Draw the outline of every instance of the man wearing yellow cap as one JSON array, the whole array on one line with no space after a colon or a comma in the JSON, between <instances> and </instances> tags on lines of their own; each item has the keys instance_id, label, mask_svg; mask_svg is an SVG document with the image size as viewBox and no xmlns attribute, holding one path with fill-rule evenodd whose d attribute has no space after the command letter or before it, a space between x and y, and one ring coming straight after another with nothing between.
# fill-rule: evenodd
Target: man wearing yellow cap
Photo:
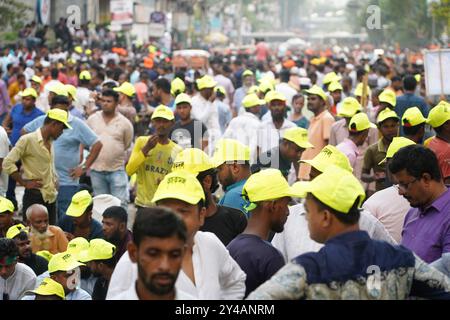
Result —
<instances>
[{"instance_id":1,"label":"man wearing yellow cap","mask_svg":"<svg viewBox=\"0 0 450 320\"><path fill-rule=\"evenodd\" d=\"M175 124L170 133L170 138L182 148L184 149L189 148L199 148L203 150L207 148L208 144L207 129L204 123L198 120L192 118L191 114L192 110L192 100L190 96L184 93L180 93L175 99L175 107L176 113L179 119Z\"/></svg>"},{"instance_id":2,"label":"man wearing yellow cap","mask_svg":"<svg viewBox=\"0 0 450 320\"><path fill-rule=\"evenodd\" d=\"M134 130L132 123L125 117L117 111L119 97L118 92L108 89L102 92L102 110L95 113L88 118L87 124L99 137L103 146L97 158L91 167L91 180L95 195L108 194L115 196L121 200L121 204L125 209L129 200L128 183L127 173L125 172L126 152L130 147L133 140Z\"/></svg>"},{"instance_id":3,"label":"man wearing yellow cap","mask_svg":"<svg viewBox=\"0 0 450 320\"><path fill-rule=\"evenodd\" d=\"M49 211L50 224L56 224L57 175L55 171L53 142L59 138L65 129L71 129L68 119L68 113L60 109L53 109L48 112L42 128L20 138L16 145L4 160L2 167L9 175L26 189L23 198L23 214L30 205L37 203L45 205ZM16 165L19 160L22 162L22 166L24 173L22 177Z\"/></svg>"},{"instance_id":4,"label":"man wearing yellow cap","mask_svg":"<svg viewBox=\"0 0 450 320\"><path fill-rule=\"evenodd\" d=\"M418 144L422 144L425 133L425 129L426 119L422 114L418 107L413 107L406 110L403 116L402 121L402 126L405 137L413 141Z\"/></svg>"},{"instance_id":5,"label":"man wearing yellow cap","mask_svg":"<svg viewBox=\"0 0 450 320\"><path fill-rule=\"evenodd\" d=\"M387 89L383 91L382 91L378 97L379 104L379 108L377 110L377 114L379 114L379 113L387 108L394 110L397 102L397 97L394 91L390 90L391 89Z\"/></svg>"},{"instance_id":6,"label":"man wearing yellow cap","mask_svg":"<svg viewBox=\"0 0 450 320\"><path fill-rule=\"evenodd\" d=\"M50 278L45 278L41 283L35 290L29 291L29 294L34 294L34 300L51 301L65 300L65 294L63 286ZM22 300L28 300L25 296Z\"/></svg>"},{"instance_id":7,"label":"man wearing yellow cap","mask_svg":"<svg viewBox=\"0 0 450 320\"><path fill-rule=\"evenodd\" d=\"M308 109L314 113L314 117L311 119L308 134L310 138L310 141L315 147L305 151L302 156L302 160L308 160L312 159L329 143L331 128L335 122L334 118L327 109L327 97L324 91L319 86L314 86L307 91L308 97ZM310 168L308 165L302 164L300 167L300 172L298 177L302 180L307 180L309 175Z\"/></svg>"},{"instance_id":8,"label":"man wearing yellow cap","mask_svg":"<svg viewBox=\"0 0 450 320\"><path fill-rule=\"evenodd\" d=\"M78 79L77 96L76 94L75 106L81 113L85 114L87 111L89 104L93 91L91 91L91 84L92 76L90 72L86 70L80 72Z\"/></svg>"},{"instance_id":9,"label":"man wearing yellow cap","mask_svg":"<svg viewBox=\"0 0 450 320\"><path fill-rule=\"evenodd\" d=\"M342 100L342 94L343 88L340 82L331 82L328 87L328 91L333 101L333 103L331 107L330 106L330 111L333 116L337 115L337 110Z\"/></svg>"},{"instance_id":10,"label":"man wearing yellow cap","mask_svg":"<svg viewBox=\"0 0 450 320\"><path fill-rule=\"evenodd\" d=\"M268 243L269 237L271 232L277 233L282 232L289 213L288 205L294 193L279 170L275 169L269 169L253 174L247 181L243 188L243 197L246 197L250 203L246 209L251 212L247 227L242 234L237 236L227 247L231 255L247 275L246 282L246 296L260 285L269 279L285 264L282 256L280 252Z\"/></svg>"},{"instance_id":11,"label":"man wearing yellow cap","mask_svg":"<svg viewBox=\"0 0 450 320\"><path fill-rule=\"evenodd\" d=\"M119 92L119 104L116 110L126 117L130 122L134 124L137 112L133 104L133 100L135 99L136 93L135 87L131 83L127 82L122 83L120 87L113 89L117 92Z\"/></svg>"},{"instance_id":12,"label":"man wearing yellow cap","mask_svg":"<svg viewBox=\"0 0 450 320\"><path fill-rule=\"evenodd\" d=\"M392 186L375 193L364 203L363 208L367 210L375 216L385 227L391 236L395 239L397 243L401 243L402 237L402 231L405 217L407 213L411 208L408 201L398 193L398 189L394 186ZM387 151L386 159L382 162L386 162L388 179L394 181L392 174L389 170L389 164L392 158L401 148L415 144L415 142L403 137L394 138Z\"/></svg>"},{"instance_id":13,"label":"man wearing yellow cap","mask_svg":"<svg viewBox=\"0 0 450 320\"><path fill-rule=\"evenodd\" d=\"M13 239L0 238L0 300L18 300L22 297L24 293L35 288L36 280L36 276L32 269L23 263L18 262L18 249Z\"/></svg>"},{"instance_id":14,"label":"man wearing yellow cap","mask_svg":"<svg viewBox=\"0 0 450 320\"><path fill-rule=\"evenodd\" d=\"M386 156L387 149L394 138L398 136L399 124L400 119L395 112L390 109L385 109L379 113L377 120L378 129L382 136L377 143L370 146L365 152L361 180L367 183L376 182L376 191L379 191L389 186L389 182L386 178L386 164L381 162Z\"/></svg>"},{"instance_id":15,"label":"man wearing yellow cap","mask_svg":"<svg viewBox=\"0 0 450 320\"><path fill-rule=\"evenodd\" d=\"M242 86L237 86L233 98L233 111L236 115L240 114L242 105L242 101L246 95L247 95L249 90L254 84L254 73L250 70L245 70L242 74Z\"/></svg>"},{"instance_id":16,"label":"man wearing yellow cap","mask_svg":"<svg viewBox=\"0 0 450 320\"><path fill-rule=\"evenodd\" d=\"M64 217L59 221L59 225L63 231L64 230L69 241L77 237L82 237L88 240L99 238L103 238L103 232L102 225L96 220L92 218L93 200L91 195L87 190L83 190L76 193L73 197Z\"/></svg>"},{"instance_id":17,"label":"man wearing yellow cap","mask_svg":"<svg viewBox=\"0 0 450 320\"><path fill-rule=\"evenodd\" d=\"M37 276L47 271L48 267L48 261L42 257L37 255L32 252L30 243L29 234L28 228L21 224L17 224L9 228L7 233L6 238L14 240L18 249L18 261L27 265L34 271Z\"/></svg>"},{"instance_id":18,"label":"man wearing yellow cap","mask_svg":"<svg viewBox=\"0 0 450 320\"><path fill-rule=\"evenodd\" d=\"M137 194L135 203L138 208L148 207L152 205L152 199L159 184L166 175L170 173L173 162L176 156L182 149L170 139L169 135L174 124L174 113L166 106L161 105L155 109L152 115L152 125L155 130L155 134L150 136L140 137L136 139L134 148L126 167L126 171L129 176L137 173Z\"/></svg>"},{"instance_id":19,"label":"man wearing yellow cap","mask_svg":"<svg viewBox=\"0 0 450 320\"><path fill-rule=\"evenodd\" d=\"M8 199L4 197L0 196L0 238L2 237L6 237L6 234L10 227L11 227L19 223L21 222L18 220L13 219L15 208L13 203Z\"/></svg>"},{"instance_id":20,"label":"man wearing yellow cap","mask_svg":"<svg viewBox=\"0 0 450 320\"><path fill-rule=\"evenodd\" d=\"M303 254L295 258L275 274L272 278L249 295L248 300L261 299L288 300L309 299L343 299L373 300L388 299L406 299L411 295L439 299L450 298L450 282L441 273L430 267L406 248L379 241L372 240L367 233L359 229L360 207L366 195L360 183L351 173L337 167L330 167L313 181L305 185L302 192L306 199L305 206L309 232L312 239L325 245L319 252ZM386 276L373 279L374 270L386 272ZM405 269L409 276L404 276ZM372 281L378 281L377 286Z\"/></svg>"},{"instance_id":21,"label":"man wearing yellow cap","mask_svg":"<svg viewBox=\"0 0 450 320\"><path fill-rule=\"evenodd\" d=\"M223 136L224 139L232 139L237 140L243 144L250 147L251 155L251 162L254 163L257 158L257 139L255 139L255 134L261 126L260 116L261 112L261 107L265 105L265 101L261 99L255 94L249 94L244 98L242 102L245 112L242 113L235 118L231 120Z\"/></svg>"},{"instance_id":22,"label":"man wearing yellow cap","mask_svg":"<svg viewBox=\"0 0 450 320\"><path fill-rule=\"evenodd\" d=\"M450 184L450 104L442 100L436 107L431 110L427 122L436 131L436 136L427 141L426 146L432 150L436 155L446 184Z\"/></svg>"},{"instance_id":23,"label":"man wearing yellow cap","mask_svg":"<svg viewBox=\"0 0 450 320\"><path fill-rule=\"evenodd\" d=\"M186 226L187 232L186 251L183 258L182 270L176 284L176 289L184 292L200 300L221 299L243 299L245 290L245 274L231 257L222 242L212 233L198 231L203 224L205 213L205 196L202 186L195 176L186 171L173 172L166 176L159 186L153 201L159 207L169 208L181 216ZM137 267L130 259L131 255L124 254L118 263L111 279L107 299L114 298L117 294L129 289L138 277ZM137 227L135 223L132 236L137 236L134 231ZM150 209L146 208L142 214L147 214Z\"/></svg>"}]
</instances>

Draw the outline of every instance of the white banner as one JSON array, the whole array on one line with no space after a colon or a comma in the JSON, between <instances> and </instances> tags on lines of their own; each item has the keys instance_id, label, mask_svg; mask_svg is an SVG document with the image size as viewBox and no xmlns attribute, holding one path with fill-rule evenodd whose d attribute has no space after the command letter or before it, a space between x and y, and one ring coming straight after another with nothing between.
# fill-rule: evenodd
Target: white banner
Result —
<instances>
[{"instance_id":1,"label":"white banner","mask_svg":"<svg viewBox=\"0 0 450 320\"><path fill-rule=\"evenodd\" d=\"M426 51L424 59L425 69L425 79L426 83L427 95L450 95L450 49L444 49L446 50Z\"/></svg>"},{"instance_id":2,"label":"white banner","mask_svg":"<svg viewBox=\"0 0 450 320\"><path fill-rule=\"evenodd\" d=\"M134 4L133 0L114 0L110 2L111 24L116 25L128 25L133 24L134 10Z\"/></svg>"}]
</instances>

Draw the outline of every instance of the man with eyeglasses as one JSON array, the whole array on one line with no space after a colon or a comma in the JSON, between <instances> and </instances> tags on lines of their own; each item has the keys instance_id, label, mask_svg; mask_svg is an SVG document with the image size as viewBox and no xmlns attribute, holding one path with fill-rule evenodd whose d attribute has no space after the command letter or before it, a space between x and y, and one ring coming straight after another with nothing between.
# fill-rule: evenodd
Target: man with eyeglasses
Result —
<instances>
[{"instance_id":1,"label":"man with eyeglasses","mask_svg":"<svg viewBox=\"0 0 450 320\"><path fill-rule=\"evenodd\" d=\"M395 154L389 167L396 180L399 194L409 201L412 208L406 215L403 227L402 240L401 244L411 250L427 263L435 262L445 253L450 252L450 190L444 183L436 155L430 150L418 145L413 145L403 148Z\"/></svg>"}]
</instances>

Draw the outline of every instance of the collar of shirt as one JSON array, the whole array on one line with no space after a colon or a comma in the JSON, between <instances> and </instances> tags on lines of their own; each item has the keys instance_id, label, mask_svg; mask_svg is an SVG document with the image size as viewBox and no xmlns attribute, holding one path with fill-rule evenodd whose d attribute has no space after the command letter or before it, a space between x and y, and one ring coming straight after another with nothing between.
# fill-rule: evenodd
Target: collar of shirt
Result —
<instances>
[{"instance_id":1,"label":"collar of shirt","mask_svg":"<svg viewBox=\"0 0 450 320\"><path fill-rule=\"evenodd\" d=\"M43 142L42 129L41 127L39 130L36 130L37 141L39 142Z\"/></svg>"},{"instance_id":2,"label":"collar of shirt","mask_svg":"<svg viewBox=\"0 0 450 320\"><path fill-rule=\"evenodd\" d=\"M247 179L246 179L239 181L231 185L226 188L226 192L228 192L233 189L241 187L246 183Z\"/></svg>"},{"instance_id":3,"label":"collar of shirt","mask_svg":"<svg viewBox=\"0 0 450 320\"><path fill-rule=\"evenodd\" d=\"M315 116L312 116L314 117L310 120L318 121L320 120L326 115L327 111L328 110L326 110L322 111L319 115Z\"/></svg>"},{"instance_id":4,"label":"collar of shirt","mask_svg":"<svg viewBox=\"0 0 450 320\"><path fill-rule=\"evenodd\" d=\"M367 241L371 240L367 232L359 230L360 231L357 231L347 232L336 236L328 240L325 244L326 245L332 244L335 243L354 243L363 241Z\"/></svg>"},{"instance_id":5,"label":"collar of shirt","mask_svg":"<svg viewBox=\"0 0 450 320\"><path fill-rule=\"evenodd\" d=\"M352 149L356 154L360 155L360 152L358 147L351 139L347 138L344 141L344 143L348 145L348 146L352 148Z\"/></svg>"},{"instance_id":6,"label":"collar of shirt","mask_svg":"<svg viewBox=\"0 0 450 320\"><path fill-rule=\"evenodd\" d=\"M378 151L381 152L385 153L387 152L387 148L384 143L383 140L383 138L381 138L380 140L379 138L378 145Z\"/></svg>"},{"instance_id":7,"label":"collar of shirt","mask_svg":"<svg viewBox=\"0 0 450 320\"><path fill-rule=\"evenodd\" d=\"M247 112L247 111L243 113L242 116L242 117L246 117L255 119L259 121L260 121L259 117L254 114L250 112Z\"/></svg>"},{"instance_id":8,"label":"collar of shirt","mask_svg":"<svg viewBox=\"0 0 450 320\"><path fill-rule=\"evenodd\" d=\"M270 129L281 130L287 129L293 127L289 125L290 123L290 121L286 119L284 119L282 126L278 129L276 128L274 123L272 119L273 118L271 118L262 122L263 124L264 125L270 128Z\"/></svg>"},{"instance_id":9,"label":"collar of shirt","mask_svg":"<svg viewBox=\"0 0 450 320\"><path fill-rule=\"evenodd\" d=\"M432 211L436 211L437 213L441 213L450 200L450 189L447 185L447 190L439 197L429 206L423 209L419 209L420 216L421 215L426 215Z\"/></svg>"}]
</instances>

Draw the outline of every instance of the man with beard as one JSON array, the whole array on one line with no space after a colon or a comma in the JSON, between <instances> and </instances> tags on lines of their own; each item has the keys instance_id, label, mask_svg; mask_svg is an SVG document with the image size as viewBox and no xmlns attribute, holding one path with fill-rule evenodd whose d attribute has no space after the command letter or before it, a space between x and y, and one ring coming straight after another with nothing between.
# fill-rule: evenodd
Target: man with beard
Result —
<instances>
[{"instance_id":1,"label":"man with beard","mask_svg":"<svg viewBox=\"0 0 450 320\"><path fill-rule=\"evenodd\" d=\"M381 111L377 119L377 125L382 137L379 141L368 148L364 156L364 160L361 178L362 181L367 183L376 182L376 191L379 191L389 187L386 177L386 163L382 162L386 157L387 151L393 139L398 136L400 119L395 112L390 109L386 109ZM370 174L373 169L374 174Z\"/></svg>"},{"instance_id":2,"label":"man with beard","mask_svg":"<svg viewBox=\"0 0 450 320\"><path fill-rule=\"evenodd\" d=\"M171 211L163 208L145 208L137 215L136 220L133 226L133 239L128 248L131 261L137 264L138 274L137 280L132 284L128 290L120 294L113 299L117 300L190 300L193 298L175 288L175 283L182 266L185 253L187 249L187 229L185 224L182 219Z\"/></svg>"},{"instance_id":3,"label":"man with beard","mask_svg":"<svg viewBox=\"0 0 450 320\"><path fill-rule=\"evenodd\" d=\"M174 114L167 106L161 105L155 109L152 115L152 125L155 130L155 135L147 136L137 138L130 158L126 167L126 171L129 176L136 174L137 192L135 203L138 209L152 206L152 199L159 184L167 174L171 172L171 167L176 156L182 149L168 137L174 124Z\"/></svg>"},{"instance_id":4,"label":"man with beard","mask_svg":"<svg viewBox=\"0 0 450 320\"><path fill-rule=\"evenodd\" d=\"M53 254L66 251L68 243L66 236L61 228L53 225L49 225L49 220L47 208L45 206L38 204L34 204L27 209L26 214L30 227L30 237L32 252L34 253L41 251L46 250Z\"/></svg>"},{"instance_id":5,"label":"man with beard","mask_svg":"<svg viewBox=\"0 0 450 320\"><path fill-rule=\"evenodd\" d=\"M26 212L28 207L34 204L38 203L46 206L49 214L51 224L56 224L56 204L58 180L55 170L53 143L57 139L62 135L64 129L68 128L72 128L68 122L68 113L60 109L51 109L47 114L42 127L34 132L21 137L15 146L3 161L3 170L21 185L25 187L23 199L23 212ZM21 160L24 174L20 174L16 163Z\"/></svg>"},{"instance_id":6,"label":"man with beard","mask_svg":"<svg viewBox=\"0 0 450 320\"><path fill-rule=\"evenodd\" d=\"M311 119L308 131L310 141L314 146L314 148L307 149L302 155L302 160L310 160L317 156L324 147L328 145L331 133L331 129L335 121L333 116L327 109L327 97L324 91L319 86L314 86L307 91L308 98L307 102L307 106L310 111L314 113L314 117ZM299 180L309 180L309 175L311 168L307 163L302 163L300 167Z\"/></svg>"},{"instance_id":7,"label":"man with beard","mask_svg":"<svg viewBox=\"0 0 450 320\"><path fill-rule=\"evenodd\" d=\"M119 93L119 104L116 110L126 117L130 122L134 124L137 112L133 104L133 100L136 94L135 88L132 84L128 82L124 82L120 87L113 89L115 91Z\"/></svg>"},{"instance_id":8,"label":"man with beard","mask_svg":"<svg viewBox=\"0 0 450 320\"><path fill-rule=\"evenodd\" d=\"M153 97L157 103L171 107L173 104L173 98L171 94L171 85L170 81L165 78L160 78L156 79L153 83L153 91L152 93Z\"/></svg>"},{"instance_id":9,"label":"man with beard","mask_svg":"<svg viewBox=\"0 0 450 320\"><path fill-rule=\"evenodd\" d=\"M98 277L97 281L96 281L92 295L92 300L105 300L110 279L118 259L115 258L116 246L102 239L92 239L89 244L89 248L79 254L78 259L79 261L87 264L93 276Z\"/></svg>"},{"instance_id":10,"label":"man with beard","mask_svg":"<svg viewBox=\"0 0 450 320\"><path fill-rule=\"evenodd\" d=\"M285 223L289 214L288 205L294 195L293 191L279 170L275 169L267 169L251 176L245 184L242 192L243 196L247 197L250 203L246 209L251 212L247 227L242 234L237 236L227 247L231 255L247 275L246 282L246 296L260 285L269 279L285 264L284 259L280 252L268 242L270 233L274 232L278 233L283 231Z\"/></svg>"},{"instance_id":11,"label":"man with beard","mask_svg":"<svg viewBox=\"0 0 450 320\"><path fill-rule=\"evenodd\" d=\"M127 228L128 216L127 211L121 207L117 206L113 206L105 210L103 214L102 224L103 232L104 239L111 243L115 245L117 249L114 258L117 262L121 257L127 250L128 244L132 239L132 232Z\"/></svg>"},{"instance_id":12,"label":"man with beard","mask_svg":"<svg viewBox=\"0 0 450 320\"><path fill-rule=\"evenodd\" d=\"M10 227L6 235L6 238L14 240L18 249L19 256L18 257L18 261L27 265L34 271L36 275L40 275L48 270L48 261L32 252L27 228L21 224Z\"/></svg>"},{"instance_id":13,"label":"man with beard","mask_svg":"<svg viewBox=\"0 0 450 320\"><path fill-rule=\"evenodd\" d=\"M218 170L218 178L221 185L225 192L222 198L219 202L219 205L240 210L245 213L246 212L244 208L246 204L245 200L241 196L243 186L251 174L249 160L250 162L250 148L235 140L229 139L223 139L218 142L213 157L213 164Z\"/></svg>"},{"instance_id":14,"label":"man with beard","mask_svg":"<svg viewBox=\"0 0 450 320\"><path fill-rule=\"evenodd\" d=\"M407 199L412 207L406 215L402 235L402 245L411 250L427 263L431 263L441 258L442 254L450 252L450 190L444 183L436 155L430 150L418 145L412 145L401 149L396 153L389 164L389 168L398 183L396 186L400 195Z\"/></svg>"},{"instance_id":15,"label":"man with beard","mask_svg":"<svg viewBox=\"0 0 450 320\"><path fill-rule=\"evenodd\" d=\"M66 214L61 221L59 225L66 233L68 240L78 237L82 237L88 240L103 237L102 226L98 221L92 218L93 203L93 199L88 190L82 190L74 195L68 208Z\"/></svg>"}]
</instances>

